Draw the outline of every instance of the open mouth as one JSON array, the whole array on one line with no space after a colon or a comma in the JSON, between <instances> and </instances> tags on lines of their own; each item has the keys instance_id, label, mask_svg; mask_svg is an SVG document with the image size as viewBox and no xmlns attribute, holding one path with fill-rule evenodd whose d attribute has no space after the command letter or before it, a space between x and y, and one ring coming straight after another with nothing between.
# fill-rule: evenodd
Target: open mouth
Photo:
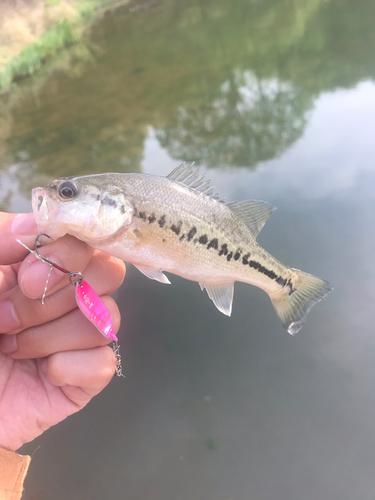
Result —
<instances>
[{"instance_id":1,"label":"open mouth","mask_svg":"<svg viewBox=\"0 0 375 500\"><path fill-rule=\"evenodd\" d=\"M44 221L48 221L48 205L46 193L44 189L39 187L32 190L32 205L35 218L38 225Z\"/></svg>"},{"instance_id":2,"label":"open mouth","mask_svg":"<svg viewBox=\"0 0 375 500\"><path fill-rule=\"evenodd\" d=\"M61 232L62 225L57 223L59 214L59 203L53 200L48 194L44 188L38 187L32 190L32 205L35 219L40 233L45 233L55 239L65 234Z\"/></svg>"}]
</instances>

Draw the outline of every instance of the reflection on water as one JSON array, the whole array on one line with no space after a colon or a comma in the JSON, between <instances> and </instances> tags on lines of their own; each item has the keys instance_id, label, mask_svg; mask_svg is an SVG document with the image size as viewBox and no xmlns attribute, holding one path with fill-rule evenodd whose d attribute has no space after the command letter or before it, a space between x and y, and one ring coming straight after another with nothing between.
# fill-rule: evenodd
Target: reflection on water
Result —
<instances>
[{"instance_id":1,"label":"reflection on water","mask_svg":"<svg viewBox=\"0 0 375 500\"><path fill-rule=\"evenodd\" d=\"M276 79L266 80L246 71L233 73L220 87L214 99L198 107L189 107L183 106L177 109L171 123L159 130L157 136L162 146L166 147L172 158L182 158L215 167L226 166L243 166L252 167L261 161L273 158L283 151L301 136L306 122L305 114L311 105L311 98L299 88L289 83L284 83Z\"/></svg>"},{"instance_id":2,"label":"reflection on water","mask_svg":"<svg viewBox=\"0 0 375 500\"><path fill-rule=\"evenodd\" d=\"M372 308L375 295L373 216L374 211L375 103L375 4L367 1L223 1L166 0L148 9L121 8L100 20L85 43L61 55L33 79L21 83L0 100L0 205L13 211L30 209L30 189L56 176L107 171L141 171L165 175L182 160L194 160L202 164L225 199L261 198L279 207L259 236L260 244L285 263L330 280L336 289L327 300L313 309L301 334L292 339L284 332L266 295L257 289L237 283L232 319L219 314L197 285L172 276L170 288L147 279L129 266L126 285L116 294L123 316L121 339L127 379L117 380L86 409L24 448L29 454L39 445L28 480L26 500L119 498L157 500L237 500L374 499L375 345Z\"/></svg>"},{"instance_id":3,"label":"reflection on water","mask_svg":"<svg viewBox=\"0 0 375 500\"><path fill-rule=\"evenodd\" d=\"M349 87L375 74L375 38L372 21L375 15L375 5L364 0L335 2L308 0L296 3L285 1L187 1L166 0L150 9L119 9L98 23L87 42L62 55L35 78L22 83L0 101L0 165L4 172L20 150L27 151L37 170L49 176L106 171L139 171L149 125L155 129L160 142L176 160L193 160L212 167L225 166L255 167L258 162L277 157L303 134L309 111L320 92L337 87ZM10 205L6 196L0 203Z\"/></svg>"}]
</instances>

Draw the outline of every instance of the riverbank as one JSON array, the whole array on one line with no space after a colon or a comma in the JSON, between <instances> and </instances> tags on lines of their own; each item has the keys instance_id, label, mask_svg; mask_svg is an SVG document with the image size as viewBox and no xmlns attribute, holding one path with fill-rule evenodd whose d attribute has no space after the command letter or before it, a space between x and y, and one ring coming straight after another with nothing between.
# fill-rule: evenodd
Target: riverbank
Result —
<instances>
[{"instance_id":1,"label":"riverbank","mask_svg":"<svg viewBox=\"0 0 375 500\"><path fill-rule=\"evenodd\" d=\"M0 15L0 93L7 91L13 81L31 74L40 68L44 61L63 48L73 44L80 40L83 34L102 13L127 2L127 0L119 1L87 0L3 0Z\"/></svg>"}]
</instances>

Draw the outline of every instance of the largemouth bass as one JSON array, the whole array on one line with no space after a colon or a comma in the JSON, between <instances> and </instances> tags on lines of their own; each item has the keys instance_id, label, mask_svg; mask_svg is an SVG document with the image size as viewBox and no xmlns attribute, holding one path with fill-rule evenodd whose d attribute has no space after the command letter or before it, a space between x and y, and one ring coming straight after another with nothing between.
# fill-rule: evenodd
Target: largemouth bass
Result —
<instances>
[{"instance_id":1,"label":"largemouth bass","mask_svg":"<svg viewBox=\"0 0 375 500\"><path fill-rule=\"evenodd\" d=\"M198 170L190 166L180 165L166 177L134 173L111 173L59 179L55 180L44 188L34 188L33 193L33 209L39 230L55 239L67 234L73 235L95 248L134 264L143 274L162 283L170 283L163 271L169 272L199 283L222 313L231 316L235 280L261 287L268 294L282 323L289 333L293 335L299 331L311 307L326 296L332 289L328 282L311 275L284 265L278 261L257 244L256 237L275 208L267 203L253 200L224 203L213 190Z\"/></svg>"}]
</instances>

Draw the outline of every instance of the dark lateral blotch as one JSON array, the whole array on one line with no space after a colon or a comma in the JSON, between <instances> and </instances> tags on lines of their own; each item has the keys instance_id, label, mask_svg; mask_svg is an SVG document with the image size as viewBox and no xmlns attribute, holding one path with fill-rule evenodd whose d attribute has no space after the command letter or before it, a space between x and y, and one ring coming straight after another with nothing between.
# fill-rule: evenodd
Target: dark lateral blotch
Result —
<instances>
[{"instance_id":1,"label":"dark lateral blotch","mask_svg":"<svg viewBox=\"0 0 375 500\"><path fill-rule=\"evenodd\" d=\"M290 279L289 279L287 283L287 285L289 288L289 295L290 295L295 292L295 290L292 283Z\"/></svg>"},{"instance_id":2,"label":"dark lateral blotch","mask_svg":"<svg viewBox=\"0 0 375 500\"><path fill-rule=\"evenodd\" d=\"M284 287L286 284L287 282L288 281L280 276L276 278L276 283L277 283L282 286Z\"/></svg>"},{"instance_id":3,"label":"dark lateral blotch","mask_svg":"<svg viewBox=\"0 0 375 500\"><path fill-rule=\"evenodd\" d=\"M273 271L268 269L262 265L258 262L251 260L250 259L249 266L257 270L261 273L265 275L271 279L276 279L277 277L276 273Z\"/></svg>"},{"instance_id":4,"label":"dark lateral blotch","mask_svg":"<svg viewBox=\"0 0 375 500\"><path fill-rule=\"evenodd\" d=\"M181 230L182 222L180 221L179 220L178 225L172 224L170 228L176 235L179 235Z\"/></svg>"},{"instance_id":5,"label":"dark lateral blotch","mask_svg":"<svg viewBox=\"0 0 375 500\"><path fill-rule=\"evenodd\" d=\"M197 232L197 228L194 226L193 226L188 233L187 238L188 241L191 241Z\"/></svg>"},{"instance_id":6,"label":"dark lateral blotch","mask_svg":"<svg viewBox=\"0 0 375 500\"><path fill-rule=\"evenodd\" d=\"M158 221L158 223L161 228L164 227L164 226L166 222L166 216L164 215L162 215Z\"/></svg>"},{"instance_id":7,"label":"dark lateral blotch","mask_svg":"<svg viewBox=\"0 0 375 500\"><path fill-rule=\"evenodd\" d=\"M200 236L198 241L199 241L200 244L207 244L208 240L208 239L207 235L203 235L201 236Z\"/></svg>"},{"instance_id":8,"label":"dark lateral blotch","mask_svg":"<svg viewBox=\"0 0 375 500\"><path fill-rule=\"evenodd\" d=\"M216 238L212 239L209 243L208 242L207 249L213 248L217 250L218 248L218 240Z\"/></svg>"},{"instance_id":9,"label":"dark lateral blotch","mask_svg":"<svg viewBox=\"0 0 375 500\"><path fill-rule=\"evenodd\" d=\"M248 265L249 263L248 259L250 255L250 253L247 253L247 254L243 256L242 261L242 262L244 265Z\"/></svg>"},{"instance_id":10,"label":"dark lateral blotch","mask_svg":"<svg viewBox=\"0 0 375 500\"><path fill-rule=\"evenodd\" d=\"M291 281L291 279L286 280L288 279L283 278L280 276L276 277L276 275L275 274L276 280L275 278L276 283L277 283L283 287L288 286L289 288L289 295L290 295L295 292L295 290Z\"/></svg>"},{"instance_id":11,"label":"dark lateral blotch","mask_svg":"<svg viewBox=\"0 0 375 500\"><path fill-rule=\"evenodd\" d=\"M226 255L228 254L228 246L227 244L223 244L221 247L221 249L219 253L219 256Z\"/></svg>"}]
</instances>

